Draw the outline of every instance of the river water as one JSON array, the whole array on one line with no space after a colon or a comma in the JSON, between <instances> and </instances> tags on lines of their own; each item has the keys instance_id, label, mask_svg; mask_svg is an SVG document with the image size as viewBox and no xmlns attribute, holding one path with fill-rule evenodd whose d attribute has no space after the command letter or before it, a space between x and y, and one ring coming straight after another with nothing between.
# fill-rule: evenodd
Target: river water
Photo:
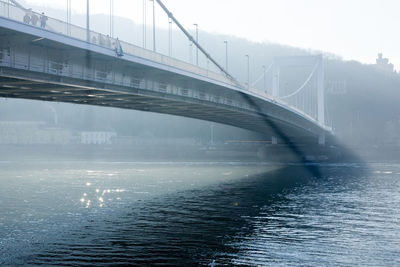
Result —
<instances>
[{"instance_id":1,"label":"river water","mask_svg":"<svg viewBox=\"0 0 400 267\"><path fill-rule=\"evenodd\" d=\"M319 176L302 166L294 165L284 165L225 163L184 163L84 162L0 162L0 265L38 264L51 265L166 265L189 266L208 265L214 260L218 266L241 265L245 266L280 265L341 265L400 266L400 164L337 164L313 166L319 170Z\"/></svg>"}]
</instances>

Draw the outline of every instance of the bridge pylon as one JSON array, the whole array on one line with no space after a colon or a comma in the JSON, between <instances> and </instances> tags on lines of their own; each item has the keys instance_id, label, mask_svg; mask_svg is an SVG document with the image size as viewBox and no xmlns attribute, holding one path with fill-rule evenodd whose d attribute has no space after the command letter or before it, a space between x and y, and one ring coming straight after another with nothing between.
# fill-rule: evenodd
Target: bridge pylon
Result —
<instances>
[{"instance_id":1,"label":"bridge pylon","mask_svg":"<svg viewBox=\"0 0 400 267\"><path fill-rule=\"evenodd\" d=\"M274 57L272 67L272 97L277 100L280 100L296 96L299 93L305 88L306 84L310 81L312 77L315 77L317 90L316 91L316 113L308 114L312 117L317 121L320 125L325 126L325 101L324 78L324 73L323 58L321 54L320 55L306 56L294 56L278 57ZM298 67L296 66L305 67L313 67L311 74L302 86L290 94L286 96L281 96L280 84L280 80L281 68L286 67ZM322 145L325 144L325 135L322 133L317 142Z\"/></svg>"},{"instance_id":2,"label":"bridge pylon","mask_svg":"<svg viewBox=\"0 0 400 267\"><path fill-rule=\"evenodd\" d=\"M315 118L321 125L325 125L325 106L324 83L324 74L323 59L322 55L318 55L314 56L298 56L278 57L274 57L272 67L272 73L273 77L272 84L272 95L274 99L281 99L296 95L298 93L303 89L304 85L293 93L288 96L280 96L280 75L282 67L293 67L300 66L305 67L309 66L313 67L313 71L310 76L306 83L309 81L312 75L315 75L316 79L317 89L317 113Z\"/></svg>"}]
</instances>

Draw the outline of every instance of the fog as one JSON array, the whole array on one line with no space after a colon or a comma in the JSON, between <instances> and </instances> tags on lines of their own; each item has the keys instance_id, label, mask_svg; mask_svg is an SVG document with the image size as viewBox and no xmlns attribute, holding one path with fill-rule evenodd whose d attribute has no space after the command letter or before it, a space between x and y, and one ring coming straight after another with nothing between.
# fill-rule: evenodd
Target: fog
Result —
<instances>
[{"instance_id":1,"label":"fog","mask_svg":"<svg viewBox=\"0 0 400 267\"><path fill-rule=\"evenodd\" d=\"M344 60L335 54L266 42L256 42L233 36L199 30L199 43L229 74L220 77L216 74L226 72L210 63L210 59L199 53L198 64L202 69L195 69L197 48L175 27L156 28L154 41L151 25L147 25L147 39L143 40L143 26L123 17L114 17L114 40L109 39L109 15L90 15L90 29L105 35L85 31L86 17L82 14L72 14L72 23L83 27L66 39L56 32L68 33L71 28L50 18L65 18L65 11L37 6L28 6L49 16L47 27L45 17L39 14L40 26L33 22L30 11L19 9L10 20L4 7L11 1L0 2L0 29L0 97L0 112L0 266L40 265L229 266L320 266L400 266L400 119L400 75L382 51L376 51L376 65ZM305 56L311 66L284 66L278 71L271 67L276 57ZM146 48L180 61L139 49L145 43ZM184 25L191 35L195 35L193 25ZM301 91L300 97L289 98L293 92ZM319 111L324 99L324 117ZM360 10L346 10L347 15L355 13ZM340 21L340 14L329 14L336 19ZM123 41L133 43L138 47L127 46Z\"/></svg>"},{"instance_id":2,"label":"fog","mask_svg":"<svg viewBox=\"0 0 400 267\"><path fill-rule=\"evenodd\" d=\"M84 155L95 157L99 153L101 158L111 146L119 151L124 150L120 156L135 155L136 160L148 152L147 158L167 158L188 159L189 155L198 158L216 160L208 153L204 153L212 147L216 147L222 152L216 157L220 160L235 158L234 153L239 158L260 160L260 150L267 151L263 142L270 142L270 137L245 130L204 121L153 113L92 106L2 98L0 102L0 143L11 154L14 149L25 145L24 154L29 155L27 147L32 147L31 151L48 151L36 148L41 146L57 150L57 146L63 147L63 151L74 151L70 157L76 156L78 150L86 151ZM400 82L400 75L377 65L367 65L352 61L345 61L336 55L324 53L326 104L326 123L333 128L334 134L340 144L353 150L365 160L377 160L396 159L400 148L400 111L398 107ZM225 65L225 40L229 45L228 71L241 82L247 81L244 55L249 55L250 69L250 83L262 90L262 66L269 66L275 56L293 56L323 53L270 43L257 43L231 36L217 35L199 30L199 42L221 65ZM115 17L115 37L142 46L142 27L125 18ZM187 40L180 31L174 28L172 36L172 56L195 64L195 48ZM306 78L310 69L293 70L281 79L288 93L298 87ZM92 15L91 20L92 30L107 34L109 30L109 19L107 15ZM168 55L168 30L157 28L156 33L157 52ZM104 132L107 136L101 145L84 144L83 135L89 132ZM63 18L65 11L46 9L46 15ZM85 15L75 15L71 18L74 24L85 25ZM272 78L270 72L267 76L266 90L271 94ZM211 67L204 57L200 55L199 64L203 68ZM148 28L147 48L152 49L151 32ZM41 11L43 7L31 6L35 10Z\"/></svg>"}]
</instances>

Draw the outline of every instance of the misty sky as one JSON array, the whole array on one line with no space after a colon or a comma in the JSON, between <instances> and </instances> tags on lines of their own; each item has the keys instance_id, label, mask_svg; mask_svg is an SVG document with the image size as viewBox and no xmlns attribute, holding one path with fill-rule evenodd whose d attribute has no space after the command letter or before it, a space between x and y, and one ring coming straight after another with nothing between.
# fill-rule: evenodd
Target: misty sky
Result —
<instances>
[{"instance_id":1,"label":"misty sky","mask_svg":"<svg viewBox=\"0 0 400 267\"><path fill-rule=\"evenodd\" d=\"M397 32L397 28L400 23L400 0L394 0L164 0L165 4L181 22L189 29L194 29L193 23L198 23L201 30L212 32L232 35L260 42L271 42L309 49L320 50L333 53L347 59L353 59L366 63L374 63L377 52L383 52L395 65L395 69L400 69L400 36ZM139 24L143 22L143 0L114 0L114 14L132 19ZM109 15L110 0L91 0L91 14L103 13ZM67 0L25 0L25 2L66 9ZM167 19L160 7L156 6L156 23L161 27L168 27ZM85 13L86 0L71 0L73 12ZM147 22L151 24L151 1L147 0Z\"/></svg>"}]
</instances>

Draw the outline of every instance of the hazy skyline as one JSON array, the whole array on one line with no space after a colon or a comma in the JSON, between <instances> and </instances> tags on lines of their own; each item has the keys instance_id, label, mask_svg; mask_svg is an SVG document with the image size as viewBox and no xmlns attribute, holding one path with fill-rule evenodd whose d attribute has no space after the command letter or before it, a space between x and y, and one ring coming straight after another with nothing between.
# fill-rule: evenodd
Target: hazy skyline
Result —
<instances>
[{"instance_id":1,"label":"hazy skyline","mask_svg":"<svg viewBox=\"0 0 400 267\"><path fill-rule=\"evenodd\" d=\"M278 1L266 0L201 0L163 0L166 5L188 30L194 30L193 23L197 23L202 31L237 36L257 42L266 42L277 43L307 49L318 50L335 54L347 60L353 59L365 63L374 63L378 53L382 52L395 65L395 69L400 69L400 38L395 34L394 25L399 25L400 19L397 13L400 8L400 2L393 0L324 0L282 0ZM137 23L143 23L143 0L114 0L114 15L128 18L133 20ZM96 0L96 4L91 0L91 14L109 14L110 0ZM67 0L24 0L27 3L66 9ZM162 11L160 7L156 5L156 22L158 26L167 28L168 24L166 15ZM86 0L71 0L73 12L78 13L86 13ZM151 1L147 1L147 23L151 24Z\"/></svg>"}]
</instances>

